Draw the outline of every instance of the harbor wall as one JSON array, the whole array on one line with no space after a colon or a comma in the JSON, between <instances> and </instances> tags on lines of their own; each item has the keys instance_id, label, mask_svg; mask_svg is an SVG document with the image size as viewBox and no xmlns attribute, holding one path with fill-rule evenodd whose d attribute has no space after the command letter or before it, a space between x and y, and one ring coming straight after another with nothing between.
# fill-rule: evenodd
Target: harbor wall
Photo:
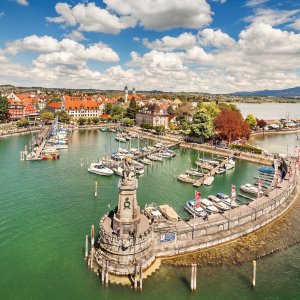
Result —
<instances>
[{"instance_id":1,"label":"harbor wall","mask_svg":"<svg viewBox=\"0 0 300 300\"><path fill-rule=\"evenodd\" d=\"M283 215L290 207L294 202L299 192L299 178L297 174L292 183L284 182L286 186L276 190L274 189L270 192L269 199L262 199L264 203L259 203L259 199L254 201L248 206L242 206L240 212L238 207L232 211L230 217L228 212L214 220L207 222L201 220L193 226L193 220L184 224L167 228L154 229L154 254L158 257L172 256L215 246L227 242L232 241L261 228ZM169 233L175 233L176 240L168 242L161 242L161 236Z\"/></svg>"}]
</instances>

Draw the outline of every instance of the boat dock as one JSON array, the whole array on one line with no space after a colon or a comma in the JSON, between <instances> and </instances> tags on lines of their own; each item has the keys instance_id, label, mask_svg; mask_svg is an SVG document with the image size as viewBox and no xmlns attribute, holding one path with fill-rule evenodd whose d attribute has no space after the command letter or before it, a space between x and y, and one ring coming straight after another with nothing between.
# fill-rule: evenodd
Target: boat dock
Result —
<instances>
[{"instance_id":1,"label":"boat dock","mask_svg":"<svg viewBox=\"0 0 300 300\"><path fill-rule=\"evenodd\" d=\"M46 143L50 136L51 131L51 127L49 126L45 126L45 127L37 139L37 143L39 144L38 148L35 153L36 153L35 156L38 157L40 156L42 151L45 146Z\"/></svg>"},{"instance_id":2,"label":"boat dock","mask_svg":"<svg viewBox=\"0 0 300 300\"><path fill-rule=\"evenodd\" d=\"M193 186L198 187L200 187L208 177L212 176L216 173L218 169L224 167L227 162L228 162L228 158L227 158L223 160L218 164L218 165L212 168L209 172L205 174L193 184Z\"/></svg>"}]
</instances>

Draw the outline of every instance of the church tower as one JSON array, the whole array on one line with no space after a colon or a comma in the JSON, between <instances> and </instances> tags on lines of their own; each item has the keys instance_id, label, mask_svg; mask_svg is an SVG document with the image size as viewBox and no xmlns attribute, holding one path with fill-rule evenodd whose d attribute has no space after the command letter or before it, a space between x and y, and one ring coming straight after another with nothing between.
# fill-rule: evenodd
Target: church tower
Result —
<instances>
[{"instance_id":1,"label":"church tower","mask_svg":"<svg viewBox=\"0 0 300 300\"><path fill-rule=\"evenodd\" d=\"M124 89L124 95L125 103L127 103L128 99L128 89L127 84Z\"/></svg>"},{"instance_id":2,"label":"church tower","mask_svg":"<svg viewBox=\"0 0 300 300\"><path fill-rule=\"evenodd\" d=\"M136 95L136 91L134 87L133 88L132 93L135 98Z\"/></svg>"}]
</instances>

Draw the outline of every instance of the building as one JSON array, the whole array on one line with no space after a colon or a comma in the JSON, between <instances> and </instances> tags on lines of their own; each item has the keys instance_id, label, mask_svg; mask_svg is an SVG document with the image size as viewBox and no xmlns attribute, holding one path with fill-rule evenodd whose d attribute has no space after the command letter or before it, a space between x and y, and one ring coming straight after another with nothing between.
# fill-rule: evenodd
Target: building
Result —
<instances>
[{"instance_id":1,"label":"building","mask_svg":"<svg viewBox=\"0 0 300 300\"><path fill-rule=\"evenodd\" d=\"M37 112L38 100L35 96L27 94L16 94L12 93L8 95L9 109L8 111L12 120L17 120L24 117L29 117L33 116L33 117L37 116Z\"/></svg>"},{"instance_id":2,"label":"building","mask_svg":"<svg viewBox=\"0 0 300 300\"><path fill-rule=\"evenodd\" d=\"M71 98L66 98L68 99L64 99L64 109L69 115L75 119L77 119L81 117L88 118L99 117L101 116L103 112L102 107L97 101L93 100L74 100Z\"/></svg>"},{"instance_id":3,"label":"building","mask_svg":"<svg viewBox=\"0 0 300 300\"><path fill-rule=\"evenodd\" d=\"M62 102L51 102L47 104L46 109L51 112L54 113L58 112L62 110L64 110L64 105L62 105Z\"/></svg>"},{"instance_id":4,"label":"building","mask_svg":"<svg viewBox=\"0 0 300 300\"><path fill-rule=\"evenodd\" d=\"M161 126L168 127L168 114L166 110L162 109L159 105L160 104L154 103L156 104L151 104L143 106L136 114L136 124L139 125L143 123L148 123L152 125L153 126Z\"/></svg>"}]
</instances>

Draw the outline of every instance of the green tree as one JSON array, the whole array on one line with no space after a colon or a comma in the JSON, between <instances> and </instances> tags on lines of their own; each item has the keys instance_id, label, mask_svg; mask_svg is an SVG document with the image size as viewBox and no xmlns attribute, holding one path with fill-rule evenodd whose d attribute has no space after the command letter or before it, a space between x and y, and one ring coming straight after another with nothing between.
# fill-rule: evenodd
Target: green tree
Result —
<instances>
[{"instance_id":1,"label":"green tree","mask_svg":"<svg viewBox=\"0 0 300 300\"><path fill-rule=\"evenodd\" d=\"M210 117L212 121L214 121L219 113L220 111L219 107L216 104L212 103L206 103L202 105L202 109L203 108L206 110Z\"/></svg>"},{"instance_id":2,"label":"green tree","mask_svg":"<svg viewBox=\"0 0 300 300\"><path fill-rule=\"evenodd\" d=\"M125 108L123 106L119 105L114 105L111 110L110 115L113 116L117 115L122 116L125 114Z\"/></svg>"},{"instance_id":3,"label":"green tree","mask_svg":"<svg viewBox=\"0 0 300 300\"><path fill-rule=\"evenodd\" d=\"M105 105L104 113L107 114L111 114L112 107L112 103L110 102Z\"/></svg>"},{"instance_id":4,"label":"green tree","mask_svg":"<svg viewBox=\"0 0 300 300\"><path fill-rule=\"evenodd\" d=\"M58 116L58 121L62 123L69 124L71 117L67 112L63 111L58 111L60 112L56 112L55 115L56 116Z\"/></svg>"},{"instance_id":5,"label":"green tree","mask_svg":"<svg viewBox=\"0 0 300 300\"><path fill-rule=\"evenodd\" d=\"M19 127L25 127L29 125L29 122L27 118L22 118L20 119L16 122L16 125Z\"/></svg>"},{"instance_id":6,"label":"green tree","mask_svg":"<svg viewBox=\"0 0 300 300\"><path fill-rule=\"evenodd\" d=\"M173 106L169 106L167 109L167 113L171 115L173 115L175 111L174 110Z\"/></svg>"},{"instance_id":7,"label":"green tree","mask_svg":"<svg viewBox=\"0 0 300 300\"><path fill-rule=\"evenodd\" d=\"M77 121L78 124L80 125L84 125L86 123L87 119L83 117L80 117Z\"/></svg>"},{"instance_id":8,"label":"green tree","mask_svg":"<svg viewBox=\"0 0 300 300\"><path fill-rule=\"evenodd\" d=\"M257 120L252 114L248 114L246 118L246 122L248 123L251 128L252 129L256 127L257 125Z\"/></svg>"},{"instance_id":9,"label":"green tree","mask_svg":"<svg viewBox=\"0 0 300 300\"><path fill-rule=\"evenodd\" d=\"M45 111L43 110L40 114L40 119L47 124L54 119L54 115L50 112Z\"/></svg>"},{"instance_id":10,"label":"green tree","mask_svg":"<svg viewBox=\"0 0 300 300\"><path fill-rule=\"evenodd\" d=\"M143 121L140 125L141 128L148 129L152 129L153 127L150 123L144 122Z\"/></svg>"},{"instance_id":11,"label":"green tree","mask_svg":"<svg viewBox=\"0 0 300 300\"><path fill-rule=\"evenodd\" d=\"M93 116L92 121L94 124L98 124L100 120L98 117L94 117Z\"/></svg>"},{"instance_id":12,"label":"green tree","mask_svg":"<svg viewBox=\"0 0 300 300\"><path fill-rule=\"evenodd\" d=\"M5 97L0 97L0 122L3 122L8 119L8 112L9 106L8 99Z\"/></svg>"},{"instance_id":13,"label":"green tree","mask_svg":"<svg viewBox=\"0 0 300 300\"><path fill-rule=\"evenodd\" d=\"M133 97L130 101L129 106L126 113L127 117L131 119L135 119L136 112L138 108L138 106L135 99Z\"/></svg>"},{"instance_id":14,"label":"green tree","mask_svg":"<svg viewBox=\"0 0 300 300\"><path fill-rule=\"evenodd\" d=\"M124 118L120 121L126 126L133 126L134 124L134 120L129 118Z\"/></svg>"},{"instance_id":15,"label":"green tree","mask_svg":"<svg viewBox=\"0 0 300 300\"><path fill-rule=\"evenodd\" d=\"M190 125L191 133L191 135L195 135L200 137L204 139L208 139L209 138L213 135L214 131L213 121L208 113L205 109L199 109L195 114L193 118L193 124Z\"/></svg>"}]
</instances>

